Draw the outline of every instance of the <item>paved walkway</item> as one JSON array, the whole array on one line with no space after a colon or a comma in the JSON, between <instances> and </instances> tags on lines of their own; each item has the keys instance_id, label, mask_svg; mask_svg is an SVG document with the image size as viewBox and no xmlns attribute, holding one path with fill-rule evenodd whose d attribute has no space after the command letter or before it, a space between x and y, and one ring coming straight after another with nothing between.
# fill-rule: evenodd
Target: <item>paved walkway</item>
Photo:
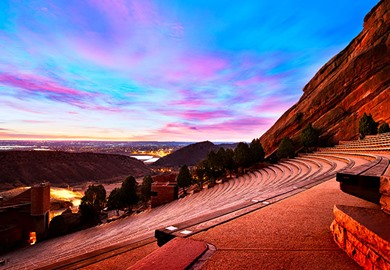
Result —
<instances>
[{"instance_id":1,"label":"paved walkway","mask_svg":"<svg viewBox=\"0 0 390 270\"><path fill-rule=\"evenodd\" d=\"M333 218L333 205L340 204L378 208L378 206L339 191L339 184L333 179L311 189L252 213L193 236L192 238L210 243L216 246L217 250L201 269L328 269L361 269L358 265L343 252L333 241L329 228Z\"/></svg>"}]
</instances>

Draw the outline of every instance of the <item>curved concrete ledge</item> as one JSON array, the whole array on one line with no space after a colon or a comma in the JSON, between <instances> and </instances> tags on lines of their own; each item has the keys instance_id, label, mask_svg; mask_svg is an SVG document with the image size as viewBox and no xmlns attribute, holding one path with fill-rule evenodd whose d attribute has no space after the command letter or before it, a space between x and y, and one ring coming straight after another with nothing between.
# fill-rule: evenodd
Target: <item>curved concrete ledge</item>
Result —
<instances>
[{"instance_id":1,"label":"curved concrete ledge","mask_svg":"<svg viewBox=\"0 0 390 270\"><path fill-rule=\"evenodd\" d=\"M208 250L208 246L205 242L177 237L170 241L166 244L160 248L139 261L127 270L180 270L187 269L199 258Z\"/></svg>"}]
</instances>

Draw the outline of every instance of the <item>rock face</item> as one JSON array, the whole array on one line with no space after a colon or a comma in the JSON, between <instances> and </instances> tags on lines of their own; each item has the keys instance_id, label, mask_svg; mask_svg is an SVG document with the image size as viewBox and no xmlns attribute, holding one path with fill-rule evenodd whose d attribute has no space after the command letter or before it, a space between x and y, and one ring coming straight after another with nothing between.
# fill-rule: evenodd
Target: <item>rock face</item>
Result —
<instances>
[{"instance_id":1,"label":"rock face","mask_svg":"<svg viewBox=\"0 0 390 270\"><path fill-rule=\"evenodd\" d=\"M89 181L114 181L121 180L128 175L138 176L150 174L150 169L142 162L131 157L119 155L90 153L73 153L54 151L9 151L5 152L0 152L0 189L7 189L19 186L31 185L45 181L49 181L52 185L57 186L77 184Z\"/></svg>"},{"instance_id":2,"label":"rock face","mask_svg":"<svg viewBox=\"0 0 390 270\"><path fill-rule=\"evenodd\" d=\"M323 66L303 89L303 94L299 101L287 111L277 121L260 139L267 155L275 150L283 137L289 137L298 142L300 131L309 123L320 130L322 141L326 144L332 144L342 140L350 140L358 137L358 125L360 117L365 113L372 114L374 120L381 123L390 121L390 49L390 39L389 35L390 29L390 1L381 0L364 18L364 29L348 46Z\"/></svg>"}]
</instances>

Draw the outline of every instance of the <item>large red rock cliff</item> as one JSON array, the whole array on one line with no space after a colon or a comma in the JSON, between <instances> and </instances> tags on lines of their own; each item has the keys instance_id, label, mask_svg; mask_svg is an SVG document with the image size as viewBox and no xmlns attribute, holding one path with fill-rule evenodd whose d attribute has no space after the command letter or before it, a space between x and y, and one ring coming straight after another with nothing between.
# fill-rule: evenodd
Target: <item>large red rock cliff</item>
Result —
<instances>
[{"instance_id":1,"label":"large red rock cliff","mask_svg":"<svg viewBox=\"0 0 390 270\"><path fill-rule=\"evenodd\" d=\"M364 29L348 46L322 67L303 89L303 94L298 102L282 115L272 127L260 138L267 155L275 150L283 137L290 137L297 142L301 131L308 123L312 123L314 127L320 129L321 138L328 144L336 143L341 140L350 140L358 137L358 122L364 112L372 114L374 120L381 123L386 122L390 124L390 40L389 36L390 28L390 1L382 0L367 14L364 20Z\"/></svg>"}]
</instances>

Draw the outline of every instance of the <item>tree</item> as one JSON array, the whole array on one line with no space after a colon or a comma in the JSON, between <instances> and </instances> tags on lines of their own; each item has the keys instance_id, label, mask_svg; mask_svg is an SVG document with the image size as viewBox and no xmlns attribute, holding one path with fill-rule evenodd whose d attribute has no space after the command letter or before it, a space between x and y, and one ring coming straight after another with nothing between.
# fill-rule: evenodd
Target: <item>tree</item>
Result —
<instances>
[{"instance_id":1,"label":"tree","mask_svg":"<svg viewBox=\"0 0 390 270\"><path fill-rule=\"evenodd\" d=\"M99 212L105 207L106 201L106 192L105 188L101 185L90 185L86 191L84 196L81 200L81 204L87 204L92 206Z\"/></svg>"},{"instance_id":2,"label":"tree","mask_svg":"<svg viewBox=\"0 0 390 270\"><path fill-rule=\"evenodd\" d=\"M218 168L220 164L219 164L217 155L214 151L210 151L207 156L207 160L209 165L210 165L210 169L214 170Z\"/></svg>"},{"instance_id":3,"label":"tree","mask_svg":"<svg viewBox=\"0 0 390 270\"><path fill-rule=\"evenodd\" d=\"M134 177L133 176L129 176L123 181L121 186L120 188L116 188L113 190L111 192L108 199L107 206L109 210L117 210L117 214L119 215L118 210L121 209L128 207L137 203L139 199L137 193L138 184Z\"/></svg>"},{"instance_id":4,"label":"tree","mask_svg":"<svg viewBox=\"0 0 390 270\"><path fill-rule=\"evenodd\" d=\"M50 224L48 232L48 237L55 237L66 234L68 231L67 225L65 220L64 215L60 215L53 217L52 220L51 219Z\"/></svg>"},{"instance_id":5,"label":"tree","mask_svg":"<svg viewBox=\"0 0 390 270\"><path fill-rule=\"evenodd\" d=\"M233 158L238 168L247 168L250 166L251 160L251 153L247 143L241 142L237 145L237 146L234 151L234 156Z\"/></svg>"},{"instance_id":6,"label":"tree","mask_svg":"<svg viewBox=\"0 0 390 270\"><path fill-rule=\"evenodd\" d=\"M81 214L81 218L83 222L90 224L97 224L99 221L99 216L101 212L105 206L106 202L106 192L105 188L101 185L90 185L86 191L84 196L82 197L80 207L79 205L79 210Z\"/></svg>"},{"instance_id":7,"label":"tree","mask_svg":"<svg viewBox=\"0 0 390 270\"><path fill-rule=\"evenodd\" d=\"M295 153L295 151L293 143L291 139L286 137L282 139L282 140L278 147L277 153L276 154L279 159L284 158L290 158L294 157Z\"/></svg>"},{"instance_id":8,"label":"tree","mask_svg":"<svg viewBox=\"0 0 390 270\"><path fill-rule=\"evenodd\" d=\"M133 176L129 176L122 182L121 189L122 196L121 197L122 203L125 207L129 207L137 203L139 199L137 194L137 190L138 184L136 180Z\"/></svg>"},{"instance_id":9,"label":"tree","mask_svg":"<svg viewBox=\"0 0 390 270\"><path fill-rule=\"evenodd\" d=\"M192 184L192 177L190 172L187 166L188 165L183 165L180 169L179 173L176 179L179 187L183 188L185 194L185 188Z\"/></svg>"},{"instance_id":10,"label":"tree","mask_svg":"<svg viewBox=\"0 0 390 270\"><path fill-rule=\"evenodd\" d=\"M206 173L206 177L207 175L213 181L214 181L221 177L225 174L225 158L226 160L225 153L225 149L221 147L216 153L213 151L210 152L207 157L207 161L209 165L209 169Z\"/></svg>"},{"instance_id":11,"label":"tree","mask_svg":"<svg viewBox=\"0 0 390 270\"><path fill-rule=\"evenodd\" d=\"M319 138L318 131L314 128L313 128L311 124L308 124L303 130L300 137L301 137L301 142L303 146L307 149L317 146Z\"/></svg>"},{"instance_id":12,"label":"tree","mask_svg":"<svg viewBox=\"0 0 390 270\"><path fill-rule=\"evenodd\" d=\"M364 113L359 122L359 133L364 137L367 135L373 135L377 134L378 128L379 123L375 122L372 117L371 114L367 115L368 114Z\"/></svg>"},{"instance_id":13,"label":"tree","mask_svg":"<svg viewBox=\"0 0 390 270\"><path fill-rule=\"evenodd\" d=\"M153 180L151 176L145 176L143 179L143 181L141 187L141 191L142 197L144 202L146 202L150 199L151 195L151 188Z\"/></svg>"},{"instance_id":14,"label":"tree","mask_svg":"<svg viewBox=\"0 0 390 270\"><path fill-rule=\"evenodd\" d=\"M236 169L236 165L233 158L234 158L234 153L233 149L226 149L225 154L225 167L228 172L229 172L231 178L231 176L232 172Z\"/></svg>"},{"instance_id":15,"label":"tree","mask_svg":"<svg viewBox=\"0 0 390 270\"><path fill-rule=\"evenodd\" d=\"M251 163L254 164L264 161L265 154L264 150L260 141L260 139L253 139L249 146L251 155Z\"/></svg>"},{"instance_id":16,"label":"tree","mask_svg":"<svg viewBox=\"0 0 390 270\"><path fill-rule=\"evenodd\" d=\"M81 215L81 223L89 226L91 225L92 226L97 224L100 222L100 218L99 216L100 214L92 205L84 203L81 203L79 207L79 212Z\"/></svg>"},{"instance_id":17,"label":"tree","mask_svg":"<svg viewBox=\"0 0 390 270\"><path fill-rule=\"evenodd\" d=\"M384 123L379 127L378 132L379 134L384 133L390 132L390 129L389 124L385 123Z\"/></svg>"},{"instance_id":18,"label":"tree","mask_svg":"<svg viewBox=\"0 0 390 270\"><path fill-rule=\"evenodd\" d=\"M204 180L205 172L204 161L200 161L194 170L194 174L196 178L196 181L199 187L199 188L203 188L202 187Z\"/></svg>"},{"instance_id":19,"label":"tree","mask_svg":"<svg viewBox=\"0 0 390 270\"><path fill-rule=\"evenodd\" d=\"M114 208L117 212L117 215L119 215L119 211L118 210L123 208L124 206L122 202L123 202L123 199L121 197L122 195L121 190L120 188L116 188L112 190L108 198L107 205L108 209L110 210L114 210Z\"/></svg>"}]
</instances>

